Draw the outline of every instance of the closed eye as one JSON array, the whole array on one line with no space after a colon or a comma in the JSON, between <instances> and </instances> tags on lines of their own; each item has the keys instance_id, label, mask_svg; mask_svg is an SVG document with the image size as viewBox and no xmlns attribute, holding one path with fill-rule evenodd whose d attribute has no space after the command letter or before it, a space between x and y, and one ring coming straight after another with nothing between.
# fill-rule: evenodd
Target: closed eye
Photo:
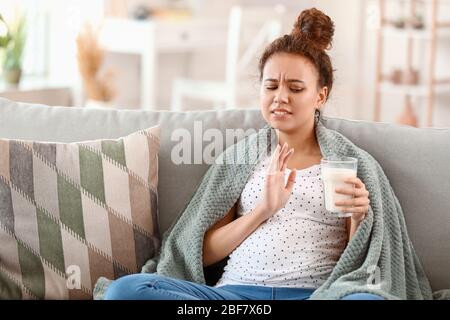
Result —
<instances>
[{"instance_id":1,"label":"closed eye","mask_svg":"<svg viewBox=\"0 0 450 320\"><path fill-rule=\"evenodd\" d=\"M290 88L291 91L295 93L299 93L305 89L303 88L298 89L296 88ZM279 87L275 86L266 86L266 89L269 90L275 90Z\"/></svg>"}]
</instances>

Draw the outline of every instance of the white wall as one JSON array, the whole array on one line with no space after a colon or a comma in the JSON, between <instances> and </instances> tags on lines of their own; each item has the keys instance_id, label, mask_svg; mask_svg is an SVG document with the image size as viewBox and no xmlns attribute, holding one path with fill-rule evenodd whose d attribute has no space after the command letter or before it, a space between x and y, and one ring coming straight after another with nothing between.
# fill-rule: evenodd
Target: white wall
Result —
<instances>
[{"instance_id":1,"label":"white wall","mask_svg":"<svg viewBox=\"0 0 450 320\"><path fill-rule=\"evenodd\" d=\"M375 71L376 34L371 23L376 17L376 0L312 0L298 1L299 5L308 7L312 4L326 13L334 20L336 27L333 48L330 53L335 70L335 81L333 92L325 110L328 115L347 118L372 120L373 111ZM54 80L73 85L78 98L74 102L80 105L81 82L79 78L76 57L75 37L84 19L96 20L103 9L103 0L39 0L41 10L48 10L50 17L49 75ZM162 107L168 107L170 101L171 79L178 74L188 75L195 78L220 80L225 78L225 50L216 50L180 56L175 54L161 57L161 67L164 71L160 81L158 104ZM111 65L116 65L120 67L117 84L122 93L116 100L118 105L132 108L138 105L140 64L137 58L109 55L106 61ZM258 107L258 89L257 58L255 62L243 76L241 83L240 101L242 107ZM211 18L227 19L230 7L235 3L243 3L251 0L233 0L229 1L213 0L196 1L203 5L197 14ZM395 66L403 66L405 44L391 38L386 45L385 56L388 63L386 71ZM450 94L437 96L435 106L434 122L436 126L450 126ZM383 95L382 121L393 121L403 108L403 99L397 96ZM450 78L450 37L439 42L437 69L438 75ZM10 13L15 6L29 6L37 0L1 0L0 9L3 14ZM427 56L425 43L416 43L417 54L415 61L425 75ZM288 12L284 20L284 32L289 33L300 10ZM415 101L415 109L420 118L420 124L424 123L426 114L425 101ZM443 0L444 5L439 12L440 19L450 19L450 4ZM198 108L209 107L209 103L191 101L190 106ZM259 15L262 20L271 13L270 11ZM147 0L154 3L159 0Z\"/></svg>"},{"instance_id":2,"label":"white wall","mask_svg":"<svg viewBox=\"0 0 450 320\"><path fill-rule=\"evenodd\" d=\"M103 12L103 0L66 0L62 1L54 0L49 1L51 5L49 6L50 14L50 32L49 65L49 77L55 82L72 85L74 92L74 105L83 105L82 84L79 74L77 59L76 37L86 21L97 25Z\"/></svg>"},{"instance_id":3,"label":"white wall","mask_svg":"<svg viewBox=\"0 0 450 320\"><path fill-rule=\"evenodd\" d=\"M336 27L333 48L330 52L335 70L336 68L334 88L325 110L325 114L345 118L364 118L364 107L358 98L360 94L360 73L362 62L362 49L359 43L361 36L360 28L354 26L361 25L361 11L363 11L363 1L357 0L342 0L338 1L324 0L308 1L298 2L299 9L286 13L283 22L283 33L290 33L297 17L303 8L308 8L312 5L322 10L330 16L335 23ZM239 101L242 107L258 107L258 100L259 88L257 66L258 57L255 57L255 62L252 67L241 80ZM218 78L223 77L222 70L215 68L202 68L208 59L218 61L225 59L223 55L219 55L212 58L197 53L193 59L193 76L197 78L207 77L212 78ZM248 1L209 1L202 13L211 16L225 15L233 3L248 3ZM269 8L267 12L261 11L261 20L273 14L273 9ZM197 106L202 104L198 101L193 101L190 106Z\"/></svg>"},{"instance_id":4,"label":"white wall","mask_svg":"<svg viewBox=\"0 0 450 320\"><path fill-rule=\"evenodd\" d=\"M353 0L333 1L324 0L320 1L314 1L317 3L316 7L324 11L335 22L335 32L333 44L333 48L330 53L335 71L335 79L333 91L325 110L325 114L338 117L355 119L364 117L363 106L364 102L360 101L360 80L359 80L362 61L361 46L359 45L360 35L361 14L363 1L359 0Z\"/></svg>"}]
</instances>

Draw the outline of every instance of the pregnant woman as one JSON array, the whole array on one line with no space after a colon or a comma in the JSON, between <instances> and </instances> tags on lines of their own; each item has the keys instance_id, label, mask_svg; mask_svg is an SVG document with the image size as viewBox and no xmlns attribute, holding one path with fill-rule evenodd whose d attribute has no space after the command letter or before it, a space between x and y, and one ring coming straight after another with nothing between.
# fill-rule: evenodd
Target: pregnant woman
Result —
<instances>
[{"instance_id":1,"label":"pregnant woman","mask_svg":"<svg viewBox=\"0 0 450 320\"><path fill-rule=\"evenodd\" d=\"M109 285L104 297L110 299L308 299L316 292L318 298L356 299L425 298L429 296L429 287L405 236L405 246L393 244L391 251L407 249L411 256L405 257L417 265L401 277L385 267L382 261L387 261L381 248L384 242L390 247L389 231L379 232L388 214L401 226L401 209L388 211L389 206L383 206L383 201L395 201L395 195L385 199L379 195L379 190L388 184L379 168L372 158L343 137L325 128L320 129L321 111L333 87L333 67L326 50L330 49L335 26L328 16L316 9L302 11L290 33L275 40L265 49L259 64L261 87L260 92L261 112L269 127L276 132L276 146L247 170L249 174L241 174L239 165L210 169L186 210L166 234L159 259L145 267L143 271L157 271L122 277ZM348 179L348 187L336 192L353 196L351 200L335 203L352 216L341 218L325 210L324 194L320 171L320 161L325 156L322 151L338 147L351 156L359 156L363 170L372 170L374 196L369 193L364 182L359 177ZM207 286L202 269L221 262L227 262L217 282ZM378 281L367 281L367 271L380 269ZM351 241L365 222L358 241ZM223 182L218 172L231 180ZM318 131L324 143L318 143ZM372 211L371 198L376 200ZM396 284L408 283L408 287Z\"/></svg>"}]
</instances>

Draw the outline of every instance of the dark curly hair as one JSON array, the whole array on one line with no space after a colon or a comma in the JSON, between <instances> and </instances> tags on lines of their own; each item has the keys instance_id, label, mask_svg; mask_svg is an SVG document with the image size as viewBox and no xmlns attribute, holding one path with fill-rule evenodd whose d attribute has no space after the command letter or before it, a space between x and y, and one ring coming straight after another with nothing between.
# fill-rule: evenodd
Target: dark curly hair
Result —
<instances>
[{"instance_id":1,"label":"dark curly hair","mask_svg":"<svg viewBox=\"0 0 450 320\"><path fill-rule=\"evenodd\" d=\"M263 72L265 64L272 55L282 52L296 54L306 57L315 67L319 74L318 84L321 88L327 86L328 90L327 100L333 85L333 69L330 57L325 51L331 49L331 45L334 32L334 24L330 17L319 10L312 8L301 12L295 24L291 33L276 39L266 48L260 59L259 63L260 81L262 80Z\"/></svg>"}]
</instances>

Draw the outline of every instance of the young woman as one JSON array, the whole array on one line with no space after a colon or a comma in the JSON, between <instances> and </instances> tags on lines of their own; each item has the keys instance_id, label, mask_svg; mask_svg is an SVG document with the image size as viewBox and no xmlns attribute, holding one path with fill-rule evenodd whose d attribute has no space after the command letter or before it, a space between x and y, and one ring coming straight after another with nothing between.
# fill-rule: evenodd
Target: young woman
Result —
<instances>
[{"instance_id":1,"label":"young woman","mask_svg":"<svg viewBox=\"0 0 450 320\"><path fill-rule=\"evenodd\" d=\"M329 276L350 239L369 210L369 194L363 182L357 178L347 180L349 187L337 192L353 195L352 200L335 203L353 214L348 218L338 218L325 210L320 169L321 152L315 133L316 117L320 117L320 111L330 94L333 84L333 68L326 50L331 47L334 25L329 17L317 9L302 11L291 33L277 39L267 47L261 58L259 67L261 80L260 102L263 117L277 132L279 144L273 154L261 160L256 166L243 191L239 200L224 217L209 229L204 236L203 261L205 267L216 263L229 256L224 272L215 287L153 274L140 274L123 277L113 282L104 295L108 299L307 299ZM383 299L373 294L351 294L344 299Z\"/></svg>"}]
</instances>

